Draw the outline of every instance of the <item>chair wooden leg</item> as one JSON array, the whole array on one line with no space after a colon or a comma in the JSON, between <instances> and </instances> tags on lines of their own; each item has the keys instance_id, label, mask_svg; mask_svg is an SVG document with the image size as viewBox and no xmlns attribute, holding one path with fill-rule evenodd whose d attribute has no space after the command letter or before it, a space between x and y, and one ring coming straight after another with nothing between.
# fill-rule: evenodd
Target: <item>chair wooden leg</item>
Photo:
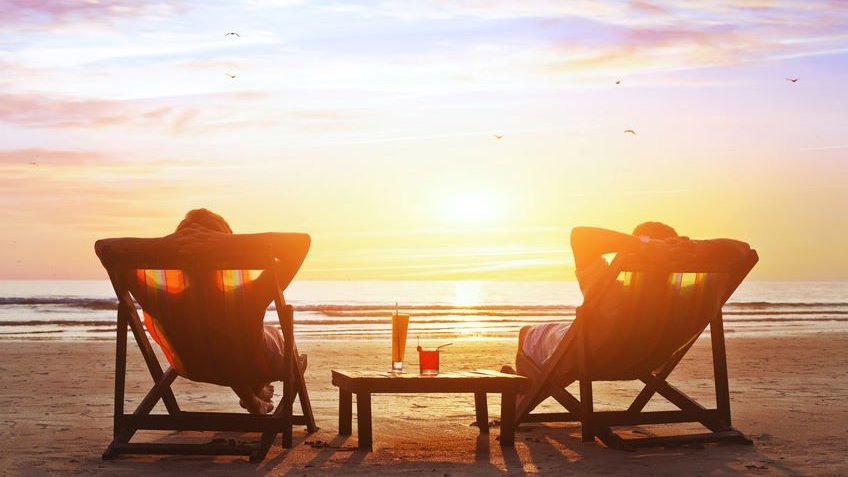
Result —
<instances>
[{"instance_id":1,"label":"chair wooden leg","mask_svg":"<svg viewBox=\"0 0 848 477\"><path fill-rule=\"evenodd\" d=\"M548 385L548 394L558 402L569 412L578 415L582 412L582 406L581 402L565 389L572 383L570 383L563 385L554 385L552 384Z\"/></svg>"},{"instance_id":2,"label":"chair wooden leg","mask_svg":"<svg viewBox=\"0 0 848 477\"><path fill-rule=\"evenodd\" d=\"M648 377L642 380L646 385L633 401L628 409L629 412L637 413L643 409L657 391L655 384L650 382L652 377L664 382L686 354L691 347L696 341L693 341L675 354L658 372L650 374Z\"/></svg>"},{"instance_id":3,"label":"chair wooden leg","mask_svg":"<svg viewBox=\"0 0 848 477\"><path fill-rule=\"evenodd\" d=\"M635 450L627 440L623 439L613 432L611 428L607 426L596 426L596 433L599 439L609 448L618 450L631 451Z\"/></svg>"},{"instance_id":4,"label":"chair wooden leg","mask_svg":"<svg viewBox=\"0 0 848 477\"><path fill-rule=\"evenodd\" d=\"M531 413L540 402L544 400L547 396L542 397L540 396L544 391L544 383L538 383L532 385L530 390L526 394L522 394L517 397L515 419L517 424L521 422L527 415Z\"/></svg>"},{"instance_id":5,"label":"chair wooden leg","mask_svg":"<svg viewBox=\"0 0 848 477\"><path fill-rule=\"evenodd\" d=\"M283 396L280 405L284 407L281 409L282 428L282 448L291 448L293 445L293 421L292 417L293 411L293 403L294 397L293 395L294 387L290 380L286 380L284 383L284 387Z\"/></svg>"},{"instance_id":6,"label":"chair wooden leg","mask_svg":"<svg viewBox=\"0 0 848 477\"><path fill-rule=\"evenodd\" d=\"M126 314L121 306L119 307L117 325L116 354L116 371L114 395L113 437L117 437L121 430L119 427L119 416L123 415L124 411L124 406L126 375L127 343L128 326Z\"/></svg>"},{"instance_id":7,"label":"chair wooden leg","mask_svg":"<svg viewBox=\"0 0 848 477\"><path fill-rule=\"evenodd\" d=\"M554 367L540 368L529 358L519 351L516 356L516 366L526 377L530 378L531 386L527 391L516 396L516 403L515 422L516 426L521 422L540 404L551 395L548 392L549 383L553 378ZM519 344L518 349L521 350L523 342L525 338L525 326L519 334Z\"/></svg>"},{"instance_id":8,"label":"chair wooden leg","mask_svg":"<svg viewBox=\"0 0 848 477\"><path fill-rule=\"evenodd\" d=\"M250 453L249 458L250 463L258 463L262 461L267 455L273 442L274 434L272 434L270 439L266 439L266 435L264 433L260 439L260 440L255 449Z\"/></svg>"},{"instance_id":9,"label":"chair wooden leg","mask_svg":"<svg viewBox=\"0 0 848 477\"><path fill-rule=\"evenodd\" d=\"M297 368L297 392L302 412L306 420L307 433L315 433L318 429L315 420L305 380L305 373L300 364L299 360L295 360Z\"/></svg>"},{"instance_id":10,"label":"chair wooden leg","mask_svg":"<svg viewBox=\"0 0 848 477\"><path fill-rule=\"evenodd\" d=\"M162 377L164 372L158 359L148 338L143 324L136 310L131 303L121 305L128 307L127 320L136 342L146 363L148 370L154 382L158 382ZM172 390L168 387L162 396L163 402L169 414L175 415L179 413L180 409ZM128 295L125 300L130 300Z\"/></svg>"},{"instance_id":11,"label":"chair wooden leg","mask_svg":"<svg viewBox=\"0 0 848 477\"><path fill-rule=\"evenodd\" d=\"M723 323L721 312L717 317L713 319L710 325L716 398L716 406L724 427L728 429L732 426L731 420L729 390Z\"/></svg>"},{"instance_id":12,"label":"chair wooden leg","mask_svg":"<svg viewBox=\"0 0 848 477\"><path fill-rule=\"evenodd\" d=\"M581 418L582 438L583 442L593 442L595 438L593 407L592 382L589 379L580 380L580 398L583 414Z\"/></svg>"},{"instance_id":13,"label":"chair wooden leg","mask_svg":"<svg viewBox=\"0 0 848 477\"><path fill-rule=\"evenodd\" d=\"M127 312L123 306L119 306L117 318L116 361L116 370L114 392L113 437L112 441L102 455L102 460L108 460L117 457L118 453L115 447L129 442L134 432L124 428L121 422L121 418L124 414L124 409L127 357L128 319Z\"/></svg>"}]
</instances>

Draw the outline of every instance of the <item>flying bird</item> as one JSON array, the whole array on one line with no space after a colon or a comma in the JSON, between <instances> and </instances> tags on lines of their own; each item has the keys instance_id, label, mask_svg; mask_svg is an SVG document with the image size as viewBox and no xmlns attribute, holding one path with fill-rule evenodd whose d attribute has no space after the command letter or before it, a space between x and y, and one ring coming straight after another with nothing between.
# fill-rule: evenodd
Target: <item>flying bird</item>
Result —
<instances>
[{"instance_id":1,"label":"flying bird","mask_svg":"<svg viewBox=\"0 0 848 477\"><path fill-rule=\"evenodd\" d=\"M616 80L615 83L616 85L620 85L621 84L621 80Z\"/></svg>"},{"instance_id":2,"label":"flying bird","mask_svg":"<svg viewBox=\"0 0 848 477\"><path fill-rule=\"evenodd\" d=\"M625 131L624 129L624 133L630 133L634 135L636 135L636 132L634 130L630 129L626 129Z\"/></svg>"},{"instance_id":3,"label":"flying bird","mask_svg":"<svg viewBox=\"0 0 848 477\"><path fill-rule=\"evenodd\" d=\"M498 140L502 139L503 137L503 135L501 134L494 134L494 137Z\"/></svg>"},{"instance_id":4,"label":"flying bird","mask_svg":"<svg viewBox=\"0 0 848 477\"><path fill-rule=\"evenodd\" d=\"M234 79L239 75L235 74L225 73L226 75L227 76L232 79Z\"/></svg>"},{"instance_id":5,"label":"flying bird","mask_svg":"<svg viewBox=\"0 0 848 477\"><path fill-rule=\"evenodd\" d=\"M798 81L800 79L798 78L786 78L786 80L791 82L794 83Z\"/></svg>"},{"instance_id":6,"label":"flying bird","mask_svg":"<svg viewBox=\"0 0 848 477\"><path fill-rule=\"evenodd\" d=\"M238 37L240 37L240 34L237 32L228 32L224 35L226 36L230 36L230 35Z\"/></svg>"}]
</instances>

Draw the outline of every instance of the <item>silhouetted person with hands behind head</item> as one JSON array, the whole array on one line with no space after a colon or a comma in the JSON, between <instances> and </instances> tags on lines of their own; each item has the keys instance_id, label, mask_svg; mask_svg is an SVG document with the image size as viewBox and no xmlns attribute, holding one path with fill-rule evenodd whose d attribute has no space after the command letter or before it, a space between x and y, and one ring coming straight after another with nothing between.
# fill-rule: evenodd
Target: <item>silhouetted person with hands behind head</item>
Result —
<instances>
[{"instance_id":1,"label":"silhouetted person with hands behind head","mask_svg":"<svg viewBox=\"0 0 848 477\"><path fill-rule=\"evenodd\" d=\"M283 335L277 326L265 325L261 328L263 333L260 341L257 336L247 337L260 344L255 356L234 358L232 363L247 362L250 369L239 369L238 373L246 378L243 383L229 385L240 399L240 405L253 414L269 414L275 406L272 401L274 390L270 383L285 377L283 358ZM156 240L175 244L182 252L200 257L210 254L224 246L233 238L233 231L222 216L202 208L189 211L177 227L174 233ZM245 322L262 321L268 306L272 303L277 292L272 270L265 270L259 277L236 285L242 289L238 295L248 301L243 308L247 312L239 319ZM218 275L215 270L207 272L186 272L186 283L198 293L219 291ZM135 289L133 294L145 310L153 313L157 312L156 303L142 289ZM226 320L216 318L215 313L226 313L226 310L210 306L206 320L211 327ZM263 234L241 235L242 240L255 238L259 247L263 245ZM306 355L297 357L305 368ZM203 340L202 333L198 333L198 340Z\"/></svg>"},{"instance_id":2,"label":"silhouetted person with hands behind head","mask_svg":"<svg viewBox=\"0 0 848 477\"><path fill-rule=\"evenodd\" d=\"M730 239L692 240L678 235L672 227L660 222L646 222L637 226L631 234L596 227L575 227L571 233L571 245L574 257L575 273L585 303L593 304L593 329L602 332L592 337L597 342L604 341L603 331L610 332L613 328L621 307L624 293L620 281L605 290L600 289L610 267L603 255L617 253L641 253L646 260L661 262L683 255L696 254L701 258L708 260L731 256L740 256L749 250L748 244ZM522 374L524 354L528 356L539 365L545 361L570 327L570 323L555 322L523 327L519 333L519 351L516 362L517 373ZM503 371L514 373L512 367L504 366Z\"/></svg>"}]
</instances>

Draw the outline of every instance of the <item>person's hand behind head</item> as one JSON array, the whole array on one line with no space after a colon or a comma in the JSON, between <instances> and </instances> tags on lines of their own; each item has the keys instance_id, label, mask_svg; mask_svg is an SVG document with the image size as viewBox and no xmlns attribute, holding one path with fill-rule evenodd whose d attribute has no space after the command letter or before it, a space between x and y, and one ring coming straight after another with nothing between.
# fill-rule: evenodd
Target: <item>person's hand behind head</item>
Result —
<instances>
[{"instance_id":1,"label":"person's hand behind head","mask_svg":"<svg viewBox=\"0 0 848 477\"><path fill-rule=\"evenodd\" d=\"M209 229L197 224L192 224L179 230L170 236L177 245L177 249L181 254L194 255L205 255L220 249L223 243L233 235Z\"/></svg>"},{"instance_id":2,"label":"person's hand behind head","mask_svg":"<svg viewBox=\"0 0 848 477\"><path fill-rule=\"evenodd\" d=\"M690 254L694 255L696 252L696 243L688 239L688 237L670 237L663 241L669 249L670 253L674 255L677 254Z\"/></svg>"}]
</instances>

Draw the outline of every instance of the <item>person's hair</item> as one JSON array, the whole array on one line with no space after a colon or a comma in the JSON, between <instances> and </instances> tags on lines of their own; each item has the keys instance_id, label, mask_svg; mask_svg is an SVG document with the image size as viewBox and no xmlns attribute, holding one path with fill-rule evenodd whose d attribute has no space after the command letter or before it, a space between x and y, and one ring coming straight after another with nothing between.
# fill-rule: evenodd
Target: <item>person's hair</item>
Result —
<instances>
[{"instance_id":1,"label":"person's hair","mask_svg":"<svg viewBox=\"0 0 848 477\"><path fill-rule=\"evenodd\" d=\"M636 226L632 234L636 236L647 236L652 239L662 240L668 238L678 237L677 232L670 226L660 222L645 222Z\"/></svg>"},{"instance_id":2,"label":"person's hair","mask_svg":"<svg viewBox=\"0 0 848 477\"><path fill-rule=\"evenodd\" d=\"M233 233L229 225L223 217L204 208L190 210L179 224L176 229L178 231L186 228L195 225L214 231L231 234Z\"/></svg>"}]
</instances>

